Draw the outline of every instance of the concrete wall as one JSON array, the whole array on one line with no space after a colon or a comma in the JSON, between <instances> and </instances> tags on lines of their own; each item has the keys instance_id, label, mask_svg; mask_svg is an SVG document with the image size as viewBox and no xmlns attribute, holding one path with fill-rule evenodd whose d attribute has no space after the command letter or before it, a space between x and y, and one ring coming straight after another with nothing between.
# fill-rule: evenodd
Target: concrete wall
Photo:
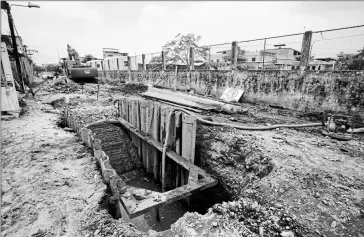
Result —
<instances>
[{"instance_id":1,"label":"concrete wall","mask_svg":"<svg viewBox=\"0 0 364 237\"><path fill-rule=\"evenodd\" d=\"M237 71L234 75L229 71L207 71L178 71L177 81L175 71L156 72L146 71L131 71L131 77L133 82L137 82L149 84L157 84L162 87L180 90L188 90L193 89L197 94L204 95L210 95L219 98L223 92L227 87L231 87L244 89L243 101L255 103L264 103L272 105L276 105L295 110L304 111L320 112L329 111L348 113L352 107L357 107L361 114L364 114L364 72L342 71L307 71L302 74L297 70L275 70L263 71L259 70ZM115 80L119 80L123 81L128 80L128 72L122 71L116 72L106 72Z\"/></svg>"}]
</instances>

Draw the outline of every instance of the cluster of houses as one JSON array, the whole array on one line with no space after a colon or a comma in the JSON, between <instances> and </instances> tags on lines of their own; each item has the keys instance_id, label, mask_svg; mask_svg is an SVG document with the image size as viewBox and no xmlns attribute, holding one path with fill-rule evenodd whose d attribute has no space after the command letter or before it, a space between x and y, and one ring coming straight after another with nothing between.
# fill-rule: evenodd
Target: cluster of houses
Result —
<instances>
[{"instance_id":1,"label":"cluster of houses","mask_svg":"<svg viewBox=\"0 0 364 237\"><path fill-rule=\"evenodd\" d=\"M299 68L300 62L301 52L292 48L287 47L283 48L282 47L257 51L239 51L237 66L241 68L256 70L265 69L294 70ZM98 59L86 62L86 64L99 70L129 70L139 70L143 69L142 56L130 56L130 61L128 61L128 53L121 53L116 49L103 49L103 59ZM212 69L223 70L228 69L231 61L231 49L210 54L206 59L195 60L195 69ZM307 69L315 71L322 70L334 70L337 59L331 58L315 58L310 60ZM155 61L152 56L146 59L146 69L161 69L161 65L160 61L156 60ZM177 65L179 69L188 68L188 65L182 63L166 64L167 69L172 69ZM345 56L343 53L342 55L338 55L338 58Z\"/></svg>"}]
</instances>

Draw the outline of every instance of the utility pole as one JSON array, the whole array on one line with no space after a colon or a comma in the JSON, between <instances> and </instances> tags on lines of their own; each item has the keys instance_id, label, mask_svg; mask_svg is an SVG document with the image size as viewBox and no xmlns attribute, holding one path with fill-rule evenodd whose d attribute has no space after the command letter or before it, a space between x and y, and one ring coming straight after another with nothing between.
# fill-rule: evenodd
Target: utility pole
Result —
<instances>
[{"instance_id":1,"label":"utility pole","mask_svg":"<svg viewBox=\"0 0 364 237\"><path fill-rule=\"evenodd\" d=\"M14 31L13 19L11 13L10 6L6 1L2 1L1 4L1 9L3 9L7 11L8 19L9 26L11 34L13 49L13 54L16 64L17 72L19 76L20 82L20 88L21 92L25 93L25 89L24 82L21 71L21 67L19 55L17 46L16 39Z\"/></svg>"}]
</instances>

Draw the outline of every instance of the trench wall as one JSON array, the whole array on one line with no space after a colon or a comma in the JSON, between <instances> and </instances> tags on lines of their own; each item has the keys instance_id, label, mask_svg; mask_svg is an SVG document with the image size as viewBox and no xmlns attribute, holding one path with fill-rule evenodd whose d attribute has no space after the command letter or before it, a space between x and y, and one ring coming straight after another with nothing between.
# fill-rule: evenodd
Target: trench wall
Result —
<instances>
[{"instance_id":1,"label":"trench wall","mask_svg":"<svg viewBox=\"0 0 364 237\"><path fill-rule=\"evenodd\" d=\"M118 81L125 82L129 81L157 85L161 87L185 91L192 90L197 94L219 98L227 87L244 89L243 101L254 103L264 103L298 111L317 112L332 112L350 114L350 109L355 106L359 116L364 116L364 73L360 71L306 71L301 73L299 70L255 70L237 71L233 73L230 71L214 71L210 70L200 71L192 71L184 70L177 73L173 71L106 71L102 72L102 80L107 81Z\"/></svg>"}]
</instances>

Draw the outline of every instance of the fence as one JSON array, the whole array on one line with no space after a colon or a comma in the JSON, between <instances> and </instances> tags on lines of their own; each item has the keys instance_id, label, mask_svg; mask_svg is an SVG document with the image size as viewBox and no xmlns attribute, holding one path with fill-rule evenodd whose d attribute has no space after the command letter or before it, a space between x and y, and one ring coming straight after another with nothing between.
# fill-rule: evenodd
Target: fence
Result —
<instances>
[{"instance_id":1,"label":"fence","mask_svg":"<svg viewBox=\"0 0 364 237\"><path fill-rule=\"evenodd\" d=\"M311 31L281 36L268 37L259 39L248 40L186 48L178 53L178 60L176 60L176 53L169 50L153 53L125 57L124 61L125 67L103 67L106 71L110 70L133 71L137 70L160 71L176 70L180 71L187 70L241 70L295 70L299 69L314 70L361 70L364 66L352 65L354 59L360 55L364 56L364 25L355 26L342 28L319 31Z\"/></svg>"},{"instance_id":2,"label":"fence","mask_svg":"<svg viewBox=\"0 0 364 237\"><path fill-rule=\"evenodd\" d=\"M189 48L180 53L184 55L185 59L172 63L167 63L170 55L166 52L139 55L127 57L127 70L106 71L104 80L139 82L172 89L192 92L200 95L211 96L219 98L226 88L230 87L243 89L245 94L245 102L264 103L301 111L333 111L347 113L354 107L364 118L364 70L364 25L321 31L310 31L302 33L248 40Z\"/></svg>"}]
</instances>

